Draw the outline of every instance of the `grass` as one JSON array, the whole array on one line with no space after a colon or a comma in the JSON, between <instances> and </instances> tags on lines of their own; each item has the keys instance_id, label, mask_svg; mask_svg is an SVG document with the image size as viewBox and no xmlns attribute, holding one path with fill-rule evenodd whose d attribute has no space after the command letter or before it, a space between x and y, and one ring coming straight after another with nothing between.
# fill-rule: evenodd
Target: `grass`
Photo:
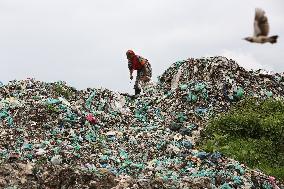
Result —
<instances>
[{"instance_id":1,"label":"grass","mask_svg":"<svg viewBox=\"0 0 284 189\"><path fill-rule=\"evenodd\" d=\"M269 99L264 101L260 101L250 98L239 103L228 112L211 120L205 130L203 130L200 147L209 152L219 151L228 156L248 165L249 167L261 169L265 173L276 177L281 180L284 180L284 101Z\"/></svg>"}]
</instances>

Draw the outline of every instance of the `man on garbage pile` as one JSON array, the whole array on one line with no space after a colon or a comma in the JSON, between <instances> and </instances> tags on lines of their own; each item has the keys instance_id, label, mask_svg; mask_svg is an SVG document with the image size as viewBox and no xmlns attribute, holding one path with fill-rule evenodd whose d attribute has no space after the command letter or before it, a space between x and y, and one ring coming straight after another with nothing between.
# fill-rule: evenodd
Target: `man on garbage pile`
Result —
<instances>
[{"instance_id":1,"label":"man on garbage pile","mask_svg":"<svg viewBox=\"0 0 284 189\"><path fill-rule=\"evenodd\" d=\"M126 54L128 61L128 66L130 73L130 78L132 81L133 77L133 71L136 70L137 70L137 74L135 83L134 87L135 91L135 95L136 95L140 94L141 90L141 88L139 84L140 81L145 82L149 82L152 76L152 69L150 64L148 60L140 56L135 54L132 50L128 50L126 53Z\"/></svg>"}]
</instances>

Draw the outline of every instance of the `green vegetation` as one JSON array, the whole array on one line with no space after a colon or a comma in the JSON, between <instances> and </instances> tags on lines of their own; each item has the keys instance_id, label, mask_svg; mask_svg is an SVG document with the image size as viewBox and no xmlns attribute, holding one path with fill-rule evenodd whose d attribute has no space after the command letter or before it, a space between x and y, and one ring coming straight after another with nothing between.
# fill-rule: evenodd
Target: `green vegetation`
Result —
<instances>
[{"instance_id":1,"label":"green vegetation","mask_svg":"<svg viewBox=\"0 0 284 189\"><path fill-rule=\"evenodd\" d=\"M57 82L54 87L55 94L59 97L61 97L59 96L63 97L68 100L70 99L74 92L73 92L72 88L69 87L59 82Z\"/></svg>"},{"instance_id":2,"label":"green vegetation","mask_svg":"<svg viewBox=\"0 0 284 189\"><path fill-rule=\"evenodd\" d=\"M47 110L52 113L59 113L59 109L54 105L52 104L48 104L47 106Z\"/></svg>"},{"instance_id":3,"label":"green vegetation","mask_svg":"<svg viewBox=\"0 0 284 189\"><path fill-rule=\"evenodd\" d=\"M264 173L275 176L284 181L284 102L279 100L274 100L270 99L263 101L259 101L255 99L246 99L239 103L228 112L213 119L209 123L207 127L202 134L202 143L200 147L207 151L219 151L226 155L235 159L253 168L257 168L263 171Z\"/></svg>"}]
</instances>

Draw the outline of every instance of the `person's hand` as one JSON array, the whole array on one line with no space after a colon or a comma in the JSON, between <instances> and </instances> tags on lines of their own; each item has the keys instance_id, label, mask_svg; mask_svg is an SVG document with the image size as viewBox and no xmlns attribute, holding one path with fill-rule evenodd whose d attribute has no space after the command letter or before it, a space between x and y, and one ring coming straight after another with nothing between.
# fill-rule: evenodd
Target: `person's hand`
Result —
<instances>
[{"instance_id":1,"label":"person's hand","mask_svg":"<svg viewBox=\"0 0 284 189\"><path fill-rule=\"evenodd\" d=\"M132 74L130 77L130 80L134 79L133 78Z\"/></svg>"}]
</instances>

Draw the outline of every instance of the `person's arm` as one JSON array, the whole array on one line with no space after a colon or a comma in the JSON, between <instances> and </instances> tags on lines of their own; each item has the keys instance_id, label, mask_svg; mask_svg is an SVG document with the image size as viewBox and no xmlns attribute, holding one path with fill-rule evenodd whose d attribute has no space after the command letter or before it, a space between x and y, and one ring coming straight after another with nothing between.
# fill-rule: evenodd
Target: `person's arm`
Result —
<instances>
[{"instance_id":1,"label":"person's arm","mask_svg":"<svg viewBox=\"0 0 284 189\"><path fill-rule=\"evenodd\" d=\"M133 69L129 69L130 74L130 78L132 81L133 77Z\"/></svg>"},{"instance_id":2,"label":"person's arm","mask_svg":"<svg viewBox=\"0 0 284 189\"><path fill-rule=\"evenodd\" d=\"M131 61L128 61L128 65L130 76L131 81L133 78L133 70Z\"/></svg>"}]
</instances>

